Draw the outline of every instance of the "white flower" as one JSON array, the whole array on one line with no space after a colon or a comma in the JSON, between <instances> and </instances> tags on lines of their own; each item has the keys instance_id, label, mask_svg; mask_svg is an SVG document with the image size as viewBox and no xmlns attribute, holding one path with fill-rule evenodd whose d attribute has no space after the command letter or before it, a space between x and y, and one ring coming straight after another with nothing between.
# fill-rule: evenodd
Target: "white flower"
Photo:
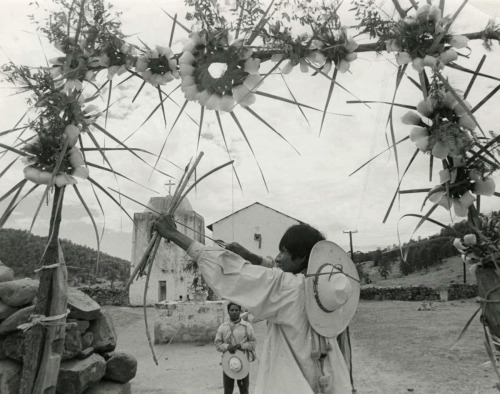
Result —
<instances>
[{"instance_id":1,"label":"white flower","mask_svg":"<svg viewBox=\"0 0 500 394\"><path fill-rule=\"evenodd\" d=\"M80 129L75 125L74 124L70 124L66 126L63 134L64 138L68 140L68 145L69 147L73 147L76 143L78 141L78 137L80 133Z\"/></svg>"},{"instance_id":2,"label":"white flower","mask_svg":"<svg viewBox=\"0 0 500 394\"><path fill-rule=\"evenodd\" d=\"M415 143L418 149L419 149L424 152L428 151L429 149L429 138L428 129L425 127L414 127L410 132L410 140Z\"/></svg>"},{"instance_id":3,"label":"white flower","mask_svg":"<svg viewBox=\"0 0 500 394\"><path fill-rule=\"evenodd\" d=\"M433 5L432 5L429 10L429 12L428 19L431 20L437 21L441 19L441 11L437 6Z\"/></svg>"},{"instance_id":4,"label":"white flower","mask_svg":"<svg viewBox=\"0 0 500 394\"><path fill-rule=\"evenodd\" d=\"M463 104L463 105L457 102L453 108L453 109L455 113L458 117L461 117L468 114L467 111L467 110L471 111L470 110L472 107L472 105L468 102L466 100L462 100Z\"/></svg>"},{"instance_id":5,"label":"white flower","mask_svg":"<svg viewBox=\"0 0 500 394\"><path fill-rule=\"evenodd\" d=\"M198 94L197 99L201 106L206 106L206 104L210 98L212 94L207 91L209 90L204 90Z\"/></svg>"},{"instance_id":6,"label":"white flower","mask_svg":"<svg viewBox=\"0 0 500 394\"><path fill-rule=\"evenodd\" d=\"M244 70L250 74L254 74L258 75L259 73L260 63L260 59L256 58L250 58L245 61L245 63Z\"/></svg>"},{"instance_id":7,"label":"white flower","mask_svg":"<svg viewBox=\"0 0 500 394\"><path fill-rule=\"evenodd\" d=\"M76 168L85 164L82 153L81 152L75 145L68 153L70 163L73 168Z\"/></svg>"},{"instance_id":8,"label":"white flower","mask_svg":"<svg viewBox=\"0 0 500 394\"><path fill-rule=\"evenodd\" d=\"M422 120L420 116L414 112L413 111L409 111L404 115L402 116L401 120L403 124L410 125L418 125Z\"/></svg>"},{"instance_id":9,"label":"white flower","mask_svg":"<svg viewBox=\"0 0 500 394\"><path fill-rule=\"evenodd\" d=\"M423 72L425 66L424 61L422 58L418 57L414 59L413 60L412 65L413 69L417 71L419 73Z\"/></svg>"},{"instance_id":10,"label":"white flower","mask_svg":"<svg viewBox=\"0 0 500 394\"><path fill-rule=\"evenodd\" d=\"M206 103L206 108L210 110L219 110L222 97L217 94L212 94L208 101Z\"/></svg>"},{"instance_id":11,"label":"white flower","mask_svg":"<svg viewBox=\"0 0 500 394\"><path fill-rule=\"evenodd\" d=\"M495 182L491 177L487 177L483 179L481 179L476 181L474 185L474 192L479 195L490 196L494 195L496 184L495 186Z\"/></svg>"},{"instance_id":12,"label":"white flower","mask_svg":"<svg viewBox=\"0 0 500 394\"><path fill-rule=\"evenodd\" d=\"M282 74L289 74L292 70L294 66L293 61L291 60L289 61L288 61L282 69L282 71L281 69Z\"/></svg>"},{"instance_id":13,"label":"white flower","mask_svg":"<svg viewBox=\"0 0 500 394\"><path fill-rule=\"evenodd\" d=\"M149 50L137 60L135 65L136 71L140 73L145 81L149 82L151 85L156 86L163 85L179 77L179 72L177 69L177 63L171 48L157 45L154 50ZM156 63L159 62L155 59L161 59L162 67L163 71L159 72L154 67L156 66L150 61L154 59ZM188 55L184 56L187 52L183 54L185 61Z\"/></svg>"},{"instance_id":14,"label":"white flower","mask_svg":"<svg viewBox=\"0 0 500 394\"><path fill-rule=\"evenodd\" d=\"M477 243L477 238L475 234L468 234L463 237L464 241L465 244L469 245L473 245Z\"/></svg>"},{"instance_id":15,"label":"white flower","mask_svg":"<svg viewBox=\"0 0 500 394\"><path fill-rule=\"evenodd\" d=\"M48 185L50 182L52 175L50 172L41 170L31 166L26 166L23 171L25 178L37 184L44 184Z\"/></svg>"},{"instance_id":16,"label":"white flower","mask_svg":"<svg viewBox=\"0 0 500 394\"><path fill-rule=\"evenodd\" d=\"M402 65L407 64L412 62L412 59L410 55L406 52L401 52L397 54L396 55L396 60L398 65Z\"/></svg>"},{"instance_id":17,"label":"white flower","mask_svg":"<svg viewBox=\"0 0 500 394\"><path fill-rule=\"evenodd\" d=\"M459 252L464 254L465 253L467 252L467 247L463 244L461 239L459 238L455 238L453 244L453 245Z\"/></svg>"},{"instance_id":18,"label":"white flower","mask_svg":"<svg viewBox=\"0 0 500 394\"><path fill-rule=\"evenodd\" d=\"M432 155L437 158L442 160L446 158L450 152L450 147L446 144L445 143L440 141L436 141L432 149Z\"/></svg>"},{"instance_id":19,"label":"white flower","mask_svg":"<svg viewBox=\"0 0 500 394\"><path fill-rule=\"evenodd\" d=\"M343 59L341 59L338 65L336 65L337 68L340 73L344 73L349 70L350 66L350 64L347 60Z\"/></svg>"},{"instance_id":20,"label":"white flower","mask_svg":"<svg viewBox=\"0 0 500 394\"><path fill-rule=\"evenodd\" d=\"M456 199L453 200L453 206L455 214L460 217L465 217L467 216L469 207L473 204L476 199L476 197L469 191L468 191L462 195L458 200Z\"/></svg>"},{"instance_id":21,"label":"white flower","mask_svg":"<svg viewBox=\"0 0 500 394\"><path fill-rule=\"evenodd\" d=\"M433 101L431 101L428 97L427 99L421 100L417 105L417 109L420 114L428 118L431 116L434 111Z\"/></svg>"},{"instance_id":22,"label":"white flower","mask_svg":"<svg viewBox=\"0 0 500 394\"><path fill-rule=\"evenodd\" d=\"M420 6L417 8L416 17L419 20L426 20L429 14L430 6L429 4L424 4L426 5Z\"/></svg>"},{"instance_id":23,"label":"white flower","mask_svg":"<svg viewBox=\"0 0 500 394\"><path fill-rule=\"evenodd\" d=\"M351 53L355 51L358 47L359 46L353 39L349 38L347 38L345 43L344 46L349 53Z\"/></svg>"},{"instance_id":24,"label":"white flower","mask_svg":"<svg viewBox=\"0 0 500 394\"><path fill-rule=\"evenodd\" d=\"M468 41L469 39L468 38L464 36L459 35L457 36L452 36L449 42L451 46L455 47L453 48L461 49L467 46Z\"/></svg>"},{"instance_id":25,"label":"white flower","mask_svg":"<svg viewBox=\"0 0 500 394\"><path fill-rule=\"evenodd\" d=\"M221 100L219 106L220 110L226 112L230 112L236 105L237 104L233 96L229 95L226 94L221 97Z\"/></svg>"},{"instance_id":26,"label":"white flower","mask_svg":"<svg viewBox=\"0 0 500 394\"><path fill-rule=\"evenodd\" d=\"M440 54L440 59L443 64L447 64L458 59L458 55L455 50L451 49L448 49Z\"/></svg>"},{"instance_id":27,"label":"white flower","mask_svg":"<svg viewBox=\"0 0 500 394\"><path fill-rule=\"evenodd\" d=\"M86 179L88 178L89 174L89 170L87 167L83 166L76 167L71 173L72 176L78 177L85 180Z\"/></svg>"},{"instance_id":28,"label":"white flower","mask_svg":"<svg viewBox=\"0 0 500 394\"><path fill-rule=\"evenodd\" d=\"M55 185L59 187L61 187L69 185L73 185L78 183L76 179L72 176L68 174L60 174L55 177Z\"/></svg>"},{"instance_id":29,"label":"white flower","mask_svg":"<svg viewBox=\"0 0 500 394\"><path fill-rule=\"evenodd\" d=\"M248 106L254 103L256 99L255 96L246 86L242 85L238 85L232 89L233 95L234 100L243 107Z\"/></svg>"}]
</instances>

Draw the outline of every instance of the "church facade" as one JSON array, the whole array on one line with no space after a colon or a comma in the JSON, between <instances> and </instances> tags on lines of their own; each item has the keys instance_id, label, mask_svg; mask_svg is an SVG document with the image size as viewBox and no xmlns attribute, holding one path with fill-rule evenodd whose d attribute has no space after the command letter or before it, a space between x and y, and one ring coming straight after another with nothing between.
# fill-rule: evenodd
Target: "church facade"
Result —
<instances>
[{"instance_id":1,"label":"church facade","mask_svg":"<svg viewBox=\"0 0 500 394\"><path fill-rule=\"evenodd\" d=\"M146 305L153 305L158 302L165 301L176 301L180 299L186 300L194 275L184 269L190 260L189 256L179 247L162 239L156 255L149 282L146 300ZM134 214L134 222L131 267L131 274L140 261L146 249L151 238L150 229L158 213L165 213L172 199L172 195L165 197L152 197L145 212ZM193 239L204 243L205 226L203 217L193 210L189 201L185 198L180 204L175 213L175 219L178 223L178 229ZM146 274L133 282L129 290L129 301L132 306L143 306Z\"/></svg>"}]
</instances>

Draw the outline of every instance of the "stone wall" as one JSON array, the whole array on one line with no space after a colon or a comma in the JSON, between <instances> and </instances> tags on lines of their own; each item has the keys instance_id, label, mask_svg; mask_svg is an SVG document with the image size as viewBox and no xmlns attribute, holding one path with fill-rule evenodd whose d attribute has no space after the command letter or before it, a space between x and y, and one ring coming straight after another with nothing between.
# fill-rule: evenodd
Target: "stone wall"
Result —
<instances>
[{"instance_id":1,"label":"stone wall","mask_svg":"<svg viewBox=\"0 0 500 394\"><path fill-rule=\"evenodd\" d=\"M128 291L124 291L121 287L90 287L79 287L79 290L91 297L95 301L102 306L108 305L121 306L130 306L129 302L129 298Z\"/></svg>"},{"instance_id":2,"label":"stone wall","mask_svg":"<svg viewBox=\"0 0 500 394\"><path fill-rule=\"evenodd\" d=\"M219 326L223 323L225 315L226 302L222 301L190 302L163 302L155 304L155 312L154 339L155 343L182 342L213 342L216 333Z\"/></svg>"},{"instance_id":3,"label":"stone wall","mask_svg":"<svg viewBox=\"0 0 500 394\"><path fill-rule=\"evenodd\" d=\"M429 301L442 300L444 301L476 297L478 293L476 284L452 284L447 287L438 290L428 287L422 285L418 286L406 286L388 287L366 286L361 289L360 298L364 300L374 300L378 301L387 300L414 301Z\"/></svg>"},{"instance_id":4,"label":"stone wall","mask_svg":"<svg viewBox=\"0 0 500 394\"><path fill-rule=\"evenodd\" d=\"M460 284L456 283L458 284L453 284L449 285L447 290L448 292L448 300L452 300L477 297L478 295L478 289L477 284Z\"/></svg>"}]
</instances>

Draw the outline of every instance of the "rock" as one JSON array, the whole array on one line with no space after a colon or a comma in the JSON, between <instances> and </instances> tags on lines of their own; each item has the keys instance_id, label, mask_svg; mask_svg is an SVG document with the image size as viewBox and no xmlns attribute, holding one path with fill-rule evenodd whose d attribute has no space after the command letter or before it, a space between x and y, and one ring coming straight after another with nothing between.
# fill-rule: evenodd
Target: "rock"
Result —
<instances>
[{"instance_id":1,"label":"rock","mask_svg":"<svg viewBox=\"0 0 500 394\"><path fill-rule=\"evenodd\" d=\"M65 326L66 331L64 347L62 358L62 360L70 360L82 351L80 335L76 323L70 323ZM4 344L4 351L8 357L17 361L23 361L24 345L26 336L25 332L17 331L5 337Z\"/></svg>"},{"instance_id":2,"label":"rock","mask_svg":"<svg viewBox=\"0 0 500 394\"><path fill-rule=\"evenodd\" d=\"M104 358L106 361L110 359L114 354L116 352L112 351L111 352L101 353L101 354Z\"/></svg>"},{"instance_id":3,"label":"rock","mask_svg":"<svg viewBox=\"0 0 500 394\"><path fill-rule=\"evenodd\" d=\"M93 333L89 331L87 332L81 336L81 344L83 350L92 346L93 338Z\"/></svg>"},{"instance_id":4,"label":"rock","mask_svg":"<svg viewBox=\"0 0 500 394\"><path fill-rule=\"evenodd\" d=\"M16 331L6 336L3 342L3 348L5 353L8 358L21 362L23 361L24 348L25 334L23 331Z\"/></svg>"},{"instance_id":5,"label":"rock","mask_svg":"<svg viewBox=\"0 0 500 394\"><path fill-rule=\"evenodd\" d=\"M0 363L0 393L4 393L8 394L13 393L18 393L20 384L22 368L21 364L11 360L2 360Z\"/></svg>"},{"instance_id":6,"label":"rock","mask_svg":"<svg viewBox=\"0 0 500 394\"><path fill-rule=\"evenodd\" d=\"M86 320L77 320L78 328L81 334L84 334L88 329L90 325L90 322Z\"/></svg>"},{"instance_id":7,"label":"rock","mask_svg":"<svg viewBox=\"0 0 500 394\"><path fill-rule=\"evenodd\" d=\"M109 313L103 310L100 315L98 319L92 321L90 325L89 331L91 331L93 335L93 340L92 345L97 353L103 353L115 350L116 344L116 332L113 323L112 319Z\"/></svg>"},{"instance_id":8,"label":"rock","mask_svg":"<svg viewBox=\"0 0 500 394\"><path fill-rule=\"evenodd\" d=\"M6 354L5 353L3 345L4 341L4 340L0 338L0 360L4 360L8 358Z\"/></svg>"},{"instance_id":9,"label":"rock","mask_svg":"<svg viewBox=\"0 0 500 394\"><path fill-rule=\"evenodd\" d=\"M1 301L0 302L0 320L4 320L5 319L14 313L18 310L18 308L14 308L8 305Z\"/></svg>"},{"instance_id":10,"label":"rock","mask_svg":"<svg viewBox=\"0 0 500 394\"><path fill-rule=\"evenodd\" d=\"M129 354L124 352L115 352L113 356L106 361L106 371L105 378L116 382L125 383L129 381L135 377L137 370L137 362L136 358Z\"/></svg>"},{"instance_id":11,"label":"rock","mask_svg":"<svg viewBox=\"0 0 500 394\"><path fill-rule=\"evenodd\" d=\"M68 317L73 319L92 320L99 318L101 309L98 303L96 302L90 297L81 291L72 287L68 287L68 308L70 309L70 313Z\"/></svg>"},{"instance_id":12,"label":"rock","mask_svg":"<svg viewBox=\"0 0 500 394\"><path fill-rule=\"evenodd\" d=\"M0 336L6 335L12 332L17 331L18 326L25 323L29 321L30 317L33 313L34 309L34 306L30 306L19 310L10 316L1 323L0 324Z\"/></svg>"},{"instance_id":13,"label":"rock","mask_svg":"<svg viewBox=\"0 0 500 394\"><path fill-rule=\"evenodd\" d=\"M3 302L12 307L17 307L25 305L32 303L36 295L39 285L39 281L28 278L23 278L25 279L13 280L8 282L4 282L0 283L0 297Z\"/></svg>"},{"instance_id":14,"label":"rock","mask_svg":"<svg viewBox=\"0 0 500 394\"><path fill-rule=\"evenodd\" d=\"M0 282L14 281L14 271L9 267L3 265L3 264L1 265L0 266Z\"/></svg>"},{"instance_id":15,"label":"rock","mask_svg":"<svg viewBox=\"0 0 500 394\"><path fill-rule=\"evenodd\" d=\"M104 376L106 369L106 364L103 358L99 354L94 354L89 357L82 360L75 359L61 362L56 391L57 393L66 394L80 394L90 387L96 384Z\"/></svg>"},{"instance_id":16,"label":"rock","mask_svg":"<svg viewBox=\"0 0 500 394\"><path fill-rule=\"evenodd\" d=\"M93 347L89 347L89 348L84 349L76 355L76 358L79 359L84 359L90 356L95 352Z\"/></svg>"},{"instance_id":17,"label":"rock","mask_svg":"<svg viewBox=\"0 0 500 394\"><path fill-rule=\"evenodd\" d=\"M121 383L103 380L98 384L98 385L86 391L85 394L132 394L131 388L131 384L129 382L125 383Z\"/></svg>"},{"instance_id":18,"label":"rock","mask_svg":"<svg viewBox=\"0 0 500 394\"><path fill-rule=\"evenodd\" d=\"M64 349L62 357L62 360L68 360L74 358L82 349L81 337L80 332L78 328L78 323L67 323L66 326L65 340Z\"/></svg>"}]
</instances>

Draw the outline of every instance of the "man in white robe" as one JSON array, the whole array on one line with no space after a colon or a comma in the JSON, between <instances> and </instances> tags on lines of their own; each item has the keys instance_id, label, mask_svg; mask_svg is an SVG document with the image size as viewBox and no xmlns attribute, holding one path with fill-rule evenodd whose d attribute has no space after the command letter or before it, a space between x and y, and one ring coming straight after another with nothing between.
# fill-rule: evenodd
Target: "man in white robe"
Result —
<instances>
[{"instance_id":1,"label":"man in white robe","mask_svg":"<svg viewBox=\"0 0 500 394\"><path fill-rule=\"evenodd\" d=\"M226 249L209 247L191 239L177 230L172 217L161 217L154 226L162 237L170 240L185 250L198 264L199 269L208 285L223 298L243 306L253 314L256 320L268 320L268 331L263 347L254 394L351 394L352 390L348 368L335 338L323 338L318 343L317 336L309 322L305 308L305 278L310 251L317 242L324 240L324 236L317 230L306 224L299 224L288 229L282 237L279 247L280 251L275 261L277 267L269 268L262 265L255 265L260 257L253 264L236 254ZM317 361L321 351L321 364Z\"/></svg>"}]
</instances>

